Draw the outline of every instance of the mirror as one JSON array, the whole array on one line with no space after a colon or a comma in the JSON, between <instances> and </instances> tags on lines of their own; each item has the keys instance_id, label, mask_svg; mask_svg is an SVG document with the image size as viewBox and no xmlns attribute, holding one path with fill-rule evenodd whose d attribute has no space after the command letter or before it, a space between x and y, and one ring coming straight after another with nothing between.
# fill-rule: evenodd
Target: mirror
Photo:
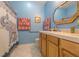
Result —
<instances>
[{"instance_id":1,"label":"mirror","mask_svg":"<svg viewBox=\"0 0 79 59\"><path fill-rule=\"evenodd\" d=\"M72 17L67 20L63 20L66 18L62 18L61 20L55 20L56 25L66 24L73 23L79 16L79 12L76 12Z\"/></svg>"}]
</instances>

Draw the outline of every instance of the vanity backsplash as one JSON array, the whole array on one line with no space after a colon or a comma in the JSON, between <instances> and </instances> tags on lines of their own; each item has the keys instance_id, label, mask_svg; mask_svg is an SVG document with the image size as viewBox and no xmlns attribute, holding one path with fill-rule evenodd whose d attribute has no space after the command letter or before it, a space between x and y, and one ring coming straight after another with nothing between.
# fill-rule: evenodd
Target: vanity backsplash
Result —
<instances>
[{"instance_id":1,"label":"vanity backsplash","mask_svg":"<svg viewBox=\"0 0 79 59\"><path fill-rule=\"evenodd\" d=\"M71 33L70 29L61 29L62 32L66 32ZM79 29L75 29L75 32L73 33L79 34Z\"/></svg>"}]
</instances>

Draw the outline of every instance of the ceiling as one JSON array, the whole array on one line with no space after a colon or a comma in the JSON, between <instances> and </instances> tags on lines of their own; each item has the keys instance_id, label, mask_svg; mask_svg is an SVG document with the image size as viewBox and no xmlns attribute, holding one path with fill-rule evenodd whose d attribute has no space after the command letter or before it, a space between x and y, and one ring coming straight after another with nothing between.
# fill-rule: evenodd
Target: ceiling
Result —
<instances>
[{"instance_id":1,"label":"ceiling","mask_svg":"<svg viewBox=\"0 0 79 59\"><path fill-rule=\"evenodd\" d=\"M48 2L46 1L33 1L33 3L37 5L43 6Z\"/></svg>"}]
</instances>

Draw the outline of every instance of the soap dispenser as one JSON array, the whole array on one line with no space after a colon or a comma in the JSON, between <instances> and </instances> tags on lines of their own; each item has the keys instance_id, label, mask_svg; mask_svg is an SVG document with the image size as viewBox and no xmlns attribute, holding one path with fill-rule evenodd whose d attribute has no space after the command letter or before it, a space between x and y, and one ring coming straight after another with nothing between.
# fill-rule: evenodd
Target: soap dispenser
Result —
<instances>
[{"instance_id":1,"label":"soap dispenser","mask_svg":"<svg viewBox=\"0 0 79 59\"><path fill-rule=\"evenodd\" d=\"M72 26L70 29L70 31L71 33L75 33L75 26Z\"/></svg>"}]
</instances>

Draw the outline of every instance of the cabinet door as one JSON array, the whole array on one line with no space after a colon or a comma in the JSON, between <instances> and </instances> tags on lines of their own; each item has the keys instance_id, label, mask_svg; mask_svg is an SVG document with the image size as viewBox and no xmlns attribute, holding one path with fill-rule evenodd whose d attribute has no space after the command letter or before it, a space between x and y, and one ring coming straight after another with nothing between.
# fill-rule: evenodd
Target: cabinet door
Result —
<instances>
[{"instance_id":1,"label":"cabinet door","mask_svg":"<svg viewBox=\"0 0 79 59\"><path fill-rule=\"evenodd\" d=\"M57 57L58 55L58 46L55 45L48 41L47 42L47 56L52 57Z\"/></svg>"},{"instance_id":2,"label":"cabinet door","mask_svg":"<svg viewBox=\"0 0 79 59\"><path fill-rule=\"evenodd\" d=\"M63 49L61 49L61 57L72 57L75 56L71 53Z\"/></svg>"},{"instance_id":3,"label":"cabinet door","mask_svg":"<svg viewBox=\"0 0 79 59\"><path fill-rule=\"evenodd\" d=\"M73 56L74 57L79 56L79 43L76 43L68 40L62 39L60 41L60 56L65 57L72 57Z\"/></svg>"}]
</instances>

